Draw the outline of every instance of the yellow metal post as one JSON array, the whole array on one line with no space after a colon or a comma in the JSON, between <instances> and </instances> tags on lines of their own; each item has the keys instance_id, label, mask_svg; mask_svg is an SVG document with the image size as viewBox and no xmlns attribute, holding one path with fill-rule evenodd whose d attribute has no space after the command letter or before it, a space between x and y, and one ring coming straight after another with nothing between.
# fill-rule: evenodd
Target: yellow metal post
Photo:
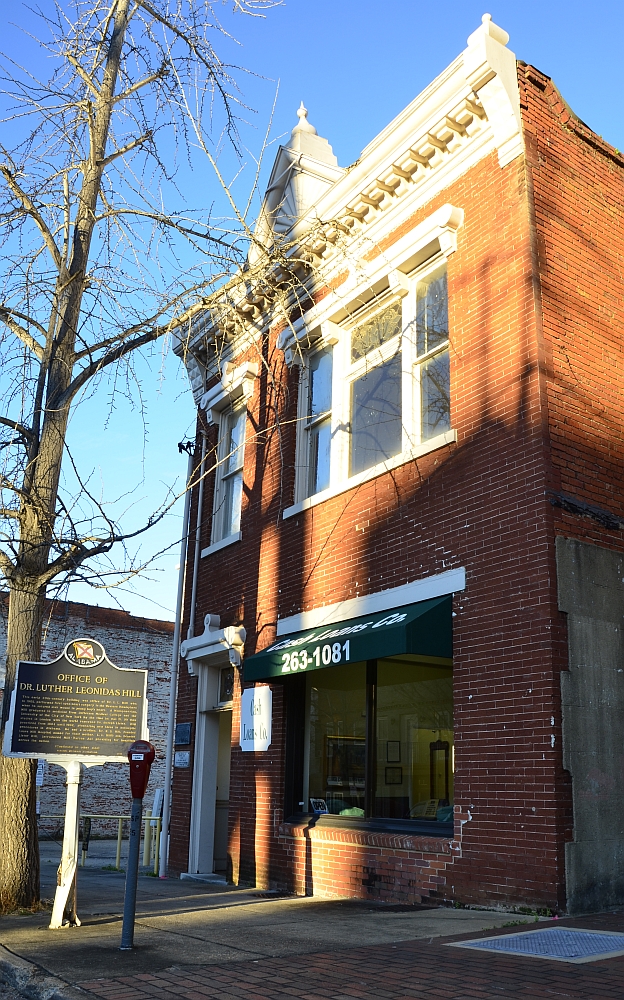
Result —
<instances>
[{"instance_id":1,"label":"yellow metal post","mask_svg":"<svg viewBox=\"0 0 624 1000\"><path fill-rule=\"evenodd\" d=\"M117 841L116 860L115 865L118 870L121 866L121 849L122 841L123 821L123 817L120 816L118 822L118 834Z\"/></svg>"},{"instance_id":2,"label":"yellow metal post","mask_svg":"<svg viewBox=\"0 0 624 1000\"><path fill-rule=\"evenodd\" d=\"M156 832L154 844L154 852L155 856L154 865L154 874L157 875L159 871L159 854L160 842L161 822L161 817L159 816L156 821Z\"/></svg>"},{"instance_id":3,"label":"yellow metal post","mask_svg":"<svg viewBox=\"0 0 624 1000\"><path fill-rule=\"evenodd\" d=\"M145 815L144 824L143 866L145 867L149 866L151 853L151 810L147 810Z\"/></svg>"}]
</instances>

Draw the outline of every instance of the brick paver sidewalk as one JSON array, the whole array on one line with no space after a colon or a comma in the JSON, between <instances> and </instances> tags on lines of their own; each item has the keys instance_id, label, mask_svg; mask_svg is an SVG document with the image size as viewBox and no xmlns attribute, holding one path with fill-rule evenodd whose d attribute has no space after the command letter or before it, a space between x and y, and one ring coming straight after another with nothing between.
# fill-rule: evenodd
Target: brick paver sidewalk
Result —
<instances>
[{"instance_id":1,"label":"brick paver sidewalk","mask_svg":"<svg viewBox=\"0 0 624 1000\"><path fill-rule=\"evenodd\" d=\"M428 941L418 941L333 952L190 968L78 983L80 987L105 1000L244 1000L389 1000L404 998L430 1000L488 1000L504 997L510 1000L570 998L574 1000L624 1000L624 957L579 965L526 957L481 953L445 947L441 938ZM575 926L609 930L623 930L622 915L617 918L598 917L570 922Z\"/></svg>"}]
</instances>

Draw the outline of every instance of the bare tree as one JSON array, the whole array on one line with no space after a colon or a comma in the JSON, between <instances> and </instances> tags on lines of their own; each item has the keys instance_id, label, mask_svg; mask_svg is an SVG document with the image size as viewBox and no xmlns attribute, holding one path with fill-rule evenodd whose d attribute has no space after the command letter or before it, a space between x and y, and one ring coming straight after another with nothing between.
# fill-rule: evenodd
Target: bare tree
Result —
<instances>
[{"instance_id":1,"label":"bare tree","mask_svg":"<svg viewBox=\"0 0 624 1000\"><path fill-rule=\"evenodd\" d=\"M2 727L6 721L17 659L39 660L45 596L48 586L84 571L129 537L107 514L75 467L69 493L63 491L62 463L71 462L66 439L69 415L85 391L92 391L106 378L129 378L133 353L189 328L206 295L244 263L251 234L246 209L239 212L217 166L220 147L239 147L237 94L230 68L221 62L212 42L223 31L209 0L73 0L50 2L41 41L56 68L50 80L42 81L4 56L4 93L10 97L10 118L23 126L24 136L10 152L0 146L0 221L5 275L0 300L0 350L4 405L0 423L0 569L10 593L6 677ZM38 850L34 798L34 762L1 757L0 762L0 906L3 910L36 904L39 890ZM200 152L215 184L230 201L232 223L213 221L207 212L171 211L165 203L174 196L179 205L175 161ZM258 17L272 0L233 0L234 10Z\"/></svg>"}]
</instances>

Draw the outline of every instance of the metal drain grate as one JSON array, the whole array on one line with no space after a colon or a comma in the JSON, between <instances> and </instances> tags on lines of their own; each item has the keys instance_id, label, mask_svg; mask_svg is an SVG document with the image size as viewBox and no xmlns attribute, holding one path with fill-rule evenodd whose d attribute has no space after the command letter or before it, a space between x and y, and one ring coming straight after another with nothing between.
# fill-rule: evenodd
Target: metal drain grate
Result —
<instances>
[{"instance_id":1,"label":"metal drain grate","mask_svg":"<svg viewBox=\"0 0 624 1000\"><path fill-rule=\"evenodd\" d=\"M624 933L594 931L572 928L556 927L469 941L451 942L450 946L542 958L579 964L624 955Z\"/></svg>"}]
</instances>

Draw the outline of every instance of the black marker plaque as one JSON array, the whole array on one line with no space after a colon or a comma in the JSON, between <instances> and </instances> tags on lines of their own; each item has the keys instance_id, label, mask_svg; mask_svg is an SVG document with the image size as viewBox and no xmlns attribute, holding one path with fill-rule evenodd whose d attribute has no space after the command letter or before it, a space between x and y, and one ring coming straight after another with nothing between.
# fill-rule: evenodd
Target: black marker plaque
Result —
<instances>
[{"instance_id":1,"label":"black marker plaque","mask_svg":"<svg viewBox=\"0 0 624 1000\"><path fill-rule=\"evenodd\" d=\"M67 756L76 759L89 758L126 759L127 745L145 736L147 671L138 669L119 669L109 661L102 644L90 639L79 639L69 643L59 658L48 663L19 661L10 719L5 739L5 755L30 757Z\"/></svg>"}]
</instances>

